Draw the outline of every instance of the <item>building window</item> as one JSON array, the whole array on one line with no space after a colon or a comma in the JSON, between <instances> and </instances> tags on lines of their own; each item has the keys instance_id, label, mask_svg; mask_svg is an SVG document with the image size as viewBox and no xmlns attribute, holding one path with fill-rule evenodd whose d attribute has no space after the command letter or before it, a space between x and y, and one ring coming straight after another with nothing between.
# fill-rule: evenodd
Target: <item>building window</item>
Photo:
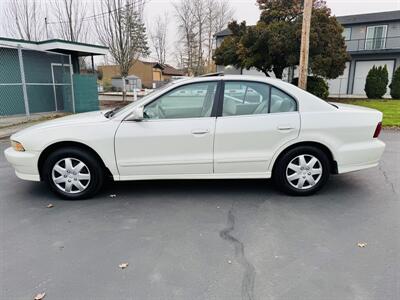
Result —
<instances>
[{"instance_id":1,"label":"building window","mask_svg":"<svg viewBox=\"0 0 400 300\"><path fill-rule=\"evenodd\" d=\"M367 29L365 44L365 49L368 50L374 50L381 49L385 48L387 29L387 25L379 25L377 26L368 26Z\"/></svg>"},{"instance_id":2,"label":"building window","mask_svg":"<svg viewBox=\"0 0 400 300\"><path fill-rule=\"evenodd\" d=\"M344 28L344 29L342 34L346 41L350 40L351 38L351 27L348 27Z\"/></svg>"}]
</instances>

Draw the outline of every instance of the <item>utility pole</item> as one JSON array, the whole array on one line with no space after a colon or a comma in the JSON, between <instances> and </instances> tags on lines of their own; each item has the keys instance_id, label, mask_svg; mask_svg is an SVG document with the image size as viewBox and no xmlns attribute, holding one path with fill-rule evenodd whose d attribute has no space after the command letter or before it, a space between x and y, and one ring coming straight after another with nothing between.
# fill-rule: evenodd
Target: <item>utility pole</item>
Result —
<instances>
[{"instance_id":1,"label":"utility pole","mask_svg":"<svg viewBox=\"0 0 400 300\"><path fill-rule=\"evenodd\" d=\"M308 70L309 48L309 39L310 33L311 17L313 2L313 0L304 0L304 6L302 26L301 47L300 54L299 75L298 86L306 91L307 83Z\"/></svg>"}]
</instances>

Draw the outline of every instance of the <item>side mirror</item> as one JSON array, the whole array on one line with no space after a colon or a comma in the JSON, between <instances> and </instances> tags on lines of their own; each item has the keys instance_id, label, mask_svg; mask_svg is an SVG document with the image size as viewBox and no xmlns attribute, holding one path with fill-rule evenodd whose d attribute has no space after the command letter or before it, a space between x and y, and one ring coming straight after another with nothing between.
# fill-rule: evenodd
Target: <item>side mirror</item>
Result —
<instances>
[{"instance_id":1,"label":"side mirror","mask_svg":"<svg viewBox=\"0 0 400 300\"><path fill-rule=\"evenodd\" d=\"M135 107L132 112L131 114L128 118L128 120L135 121L142 121L144 118L144 109L141 105L140 107Z\"/></svg>"}]
</instances>

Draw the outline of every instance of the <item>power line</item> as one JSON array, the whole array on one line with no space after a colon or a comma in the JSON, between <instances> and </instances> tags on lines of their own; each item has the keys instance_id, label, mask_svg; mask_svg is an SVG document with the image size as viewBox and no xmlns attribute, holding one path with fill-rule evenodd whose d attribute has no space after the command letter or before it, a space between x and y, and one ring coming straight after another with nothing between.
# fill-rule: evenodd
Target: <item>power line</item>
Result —
<instances>
[{"instance_id":1,"label":"power line","mask_svg":"<svg viewBox=\"0 0 400 300\"><path fill-rule=\"evenodd\" d=\"M101 13L92 15L84 18L81 21L81 22L90 21L102 16L124 9L126 9L130 6L134 6L141 3L142 1L143 0L135 0L134 2L127 4L122 7L116 8L116 9ZM53 21L51 22L46 22L47 25L54 24L68 24L71 22L69 21ZM143 1L143 2L143 7L146 1L146 0Z\"/></svg>"}]
</instances>

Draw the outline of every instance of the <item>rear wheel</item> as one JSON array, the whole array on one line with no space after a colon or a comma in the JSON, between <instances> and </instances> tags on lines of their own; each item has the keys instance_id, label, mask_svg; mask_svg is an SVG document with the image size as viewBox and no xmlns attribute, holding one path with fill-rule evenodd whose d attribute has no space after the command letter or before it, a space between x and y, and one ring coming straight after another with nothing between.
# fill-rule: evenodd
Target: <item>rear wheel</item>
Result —
<instances>
[{"instance_id":1,"label":"rear wheel","mask_svg":"<svg viewBox=\"0 0 400 300\"><path fill-rule=\"evenodd\" d=\"M273 173L273 179L278 187L285 192L292 195L310 195L316 192L322 188L328 180L330 171L330 163L326 154L321 150L315 147L309 146L300 146L287 151L278 161Z\"/></svg>"},{"instance_id":2,"label":"rear wheel","mask_svg":"<svg viewBox=\"0 0 400 300\"><path fill-rule=\"evenodd\" d=\"M104 180L104 173L100 163L91 155L84 151L78 148L61 148L51 153L44 163L42 172L45 182L49 185L51 189L63 198L71 200L88 198L99 192Z\"/></svg>"}]
</instances>

